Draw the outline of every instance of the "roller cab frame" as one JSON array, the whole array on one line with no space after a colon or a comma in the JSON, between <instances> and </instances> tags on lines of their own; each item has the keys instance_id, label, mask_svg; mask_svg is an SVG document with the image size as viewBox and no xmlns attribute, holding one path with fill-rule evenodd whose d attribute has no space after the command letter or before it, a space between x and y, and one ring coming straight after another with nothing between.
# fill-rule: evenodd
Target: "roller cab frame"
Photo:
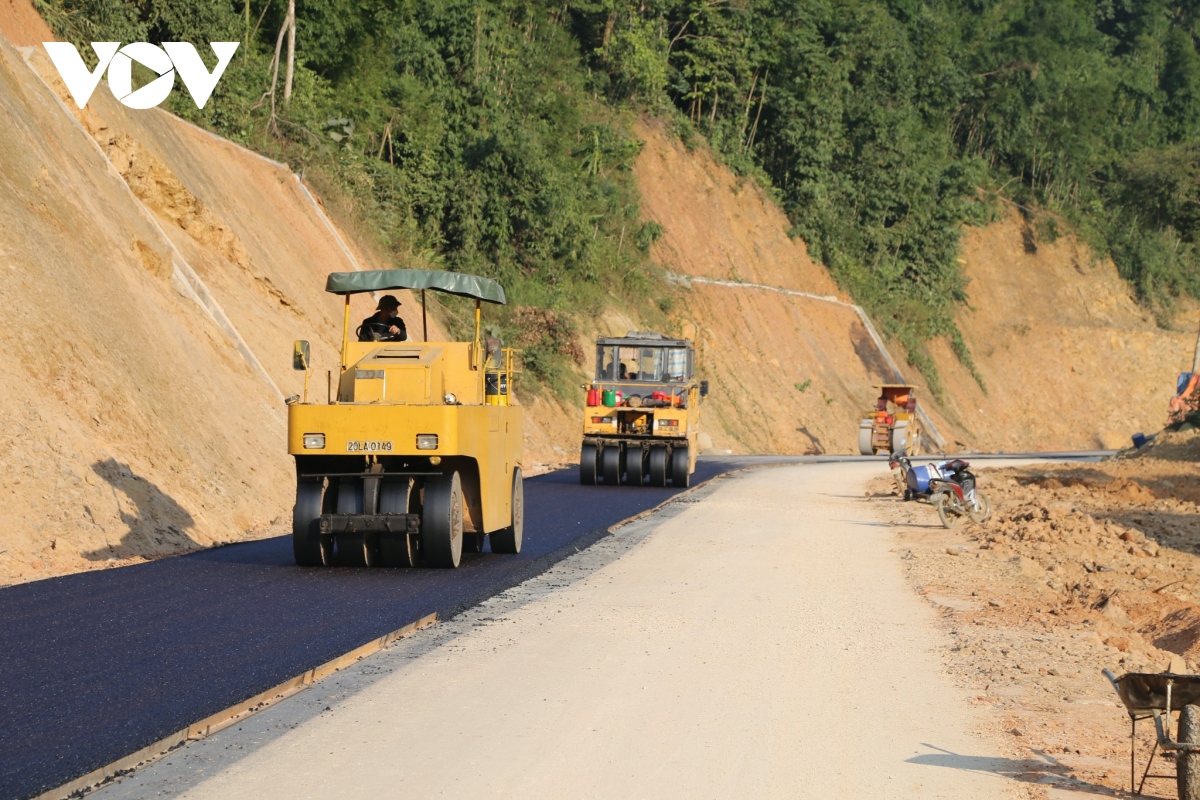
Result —
<instances>
[{"instance_id":1,"label":"roller cab frame","mask_svg":"<svg viewBox=\"0 0 1200 800\"><path fill-rule=\"evenodd\" d=\"M310 350L307 341L294 343L294 368L305 371L304 395L288 399L288 452L295 458L297 491L293 520L293 543L296 562L302 566L412 566L457 567L464 552L482 552L486 536L494 553L519 553L522 544L524 506L521 469L523 410L509 401L514 369L514 351L482 336L481 303L506 303L503 287L490 279L450 272L427 270L378 270L330 274L325 290L345 297L340 364L328 373L328 394L324 403L309 398ZM429 342L425 323L421 341L359 341L352 335L351 294L406 288L421 293L423 321L426 291L438 291L475 299L474 335L470 342Z\"/></svg>"},{"instance_id":2,"label":"roller cab frame","mask_svg":"<svg viewBox=\"0 0 1200 800\"><path fill-rule=\"evenodd\" d=\"M696 465L701 400L708 395L708 382L694 380L694 349L690 340L669 338L655 332L630 332L626 336L597 338L595 379L582 387L588 392L583 413L583 436L581 448L580 479L583 484L687 487Z\"/></svg>"},{"instance_id":3,"label":"roller cab frame","mask_svg":"<svg viewBox=\"0 0 1200 800\"><path fill-rule=\"evenodd\" d=\"M918 418L915 386L899 384L884 384L876 387L880 392L875 409L866 412L860 420L859 429L859 446L861 455L874 455L878 453L911 456L918 454L921 446L922 434Z\"/></svg>"}]
</instances>

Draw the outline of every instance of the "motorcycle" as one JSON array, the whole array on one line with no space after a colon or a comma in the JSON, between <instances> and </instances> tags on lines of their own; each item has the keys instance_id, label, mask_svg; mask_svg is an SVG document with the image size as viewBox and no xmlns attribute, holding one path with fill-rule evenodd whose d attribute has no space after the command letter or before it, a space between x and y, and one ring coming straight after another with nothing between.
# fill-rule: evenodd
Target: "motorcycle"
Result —
<instances>
[{"instance_id":1,"label":"motorcycle","mask_svg":"<svg viewBox=\"0 0 1200 800\"><path fill-rule=\"evenodd\" d=\"M977 490L975 476L969 469L969 462L959 459L954 459L941 466L942 477L932 478L929 483L929 500L937 510L944 528L952 528L959 524L964 516L977 523L983 523L989 518L991 510L988 498L981 492Z\"/></svg>"},{"instance_id":2,"label":"motorcycle","mask_svg":"<svg viewBox=\"0 0 1200 800\"><path fill-rule=\"evenodd\" d=\"M914 467L909 457L903 455L893 454L888 462L891 469L898 470L896 477L898 490L905 501L916 500L929 500L931 494L930 487L930 481L942 475L941 469L946 462L928 464Z\"/></svg>"}]
</instances>

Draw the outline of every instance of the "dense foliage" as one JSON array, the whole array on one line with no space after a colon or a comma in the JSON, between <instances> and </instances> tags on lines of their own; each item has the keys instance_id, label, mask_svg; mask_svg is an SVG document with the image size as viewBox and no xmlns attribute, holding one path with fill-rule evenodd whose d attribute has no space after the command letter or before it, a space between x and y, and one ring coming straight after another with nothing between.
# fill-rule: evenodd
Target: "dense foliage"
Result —
<instances>
[{"instance_id":1,"label":"dense foliage","mask_svg":"<svg viewBox=\"0 0 1200 800\"><path fill-rule=\"evenodd\" d=\"M657 230L640 224L629 168L638 146L620 122L622 107L666 114L684 139L701 134L736 169L756 174L777 192L799 234L937 385L923 342L945 334L968 367L972 364L952 317L969 292L957 261L962 225L986 221L1010 202L1022 211L1035 238L1052 238L1063 222L1077 228L1101 254L1110 254L1146 304L1166 323L1175 297L1200 294L1200 54L1200 0L564 0L561 5L532 0L301 0L296 4L298 76L290 104L265 99L284 0L36 0L51 23L78 43L97 38L249 42L203 113L181 100L174 110L232 137L333 177L394 251L505 279L525 305L552 310L553 331L532 348L535 370L552 376L565 356L548 344L568 337L570 314L588 310L609 291L623 298L646 296L645 251Z\"/></svg>"}]
</instances>

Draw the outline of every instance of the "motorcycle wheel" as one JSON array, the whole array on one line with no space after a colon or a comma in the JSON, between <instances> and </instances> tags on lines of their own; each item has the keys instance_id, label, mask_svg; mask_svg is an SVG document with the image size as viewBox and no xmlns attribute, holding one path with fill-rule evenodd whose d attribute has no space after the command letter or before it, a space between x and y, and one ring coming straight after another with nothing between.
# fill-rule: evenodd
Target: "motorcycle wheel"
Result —
<instances>
[{"instance_id":1,"label":"motorcycle wheel","mask_svg":"<svg viewBox=\"0 0 1200 800\"><path fill-rule=\"evenodd\" d=\"M969 512L968 516L973 522L981 524L985 522L990 516L991 511L990 502L985 494L981 492L976 492L976 502L975 509Z\"/></svg>"},{"instance_id":2,"label":"motorcycle wheel","mask_svg":"<svg viewBox=\"0 0 1200 800\"><path fill-rule=\"evenodd\" d=\"M953 529L962 521L957 510L949 500L947 493L939 492L932 497L931 501L937 510L941 522L946 529Z\"/></svg>"}]
</instances>

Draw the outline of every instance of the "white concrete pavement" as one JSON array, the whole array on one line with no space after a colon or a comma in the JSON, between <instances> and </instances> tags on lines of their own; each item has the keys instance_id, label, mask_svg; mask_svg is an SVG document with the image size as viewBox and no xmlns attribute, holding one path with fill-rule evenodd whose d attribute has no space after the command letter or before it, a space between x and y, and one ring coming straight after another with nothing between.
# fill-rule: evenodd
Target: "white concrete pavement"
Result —
<instances>
[{"instance_id":1,"label":"white concrete pavement","mask_svg":"<svg viewBox=\"0 0 1200 800\"><path fill-rule=\"evenodd\" d=\"M441 623L226 731L177 751L100 792L103 799L173 796L200 798L465 797L582 798L763 797L850 798L988 798L1010 796L1015 788L990 744L970 732L979 725L977 714L943 672L937 652L946 645L930 611L906 586L888 527L877 522L863 496L864 481L887 470L884 463L846 463L776 467L731 475L614 534L535 578L446 623Z\"/></svg>"}]
</instances>

